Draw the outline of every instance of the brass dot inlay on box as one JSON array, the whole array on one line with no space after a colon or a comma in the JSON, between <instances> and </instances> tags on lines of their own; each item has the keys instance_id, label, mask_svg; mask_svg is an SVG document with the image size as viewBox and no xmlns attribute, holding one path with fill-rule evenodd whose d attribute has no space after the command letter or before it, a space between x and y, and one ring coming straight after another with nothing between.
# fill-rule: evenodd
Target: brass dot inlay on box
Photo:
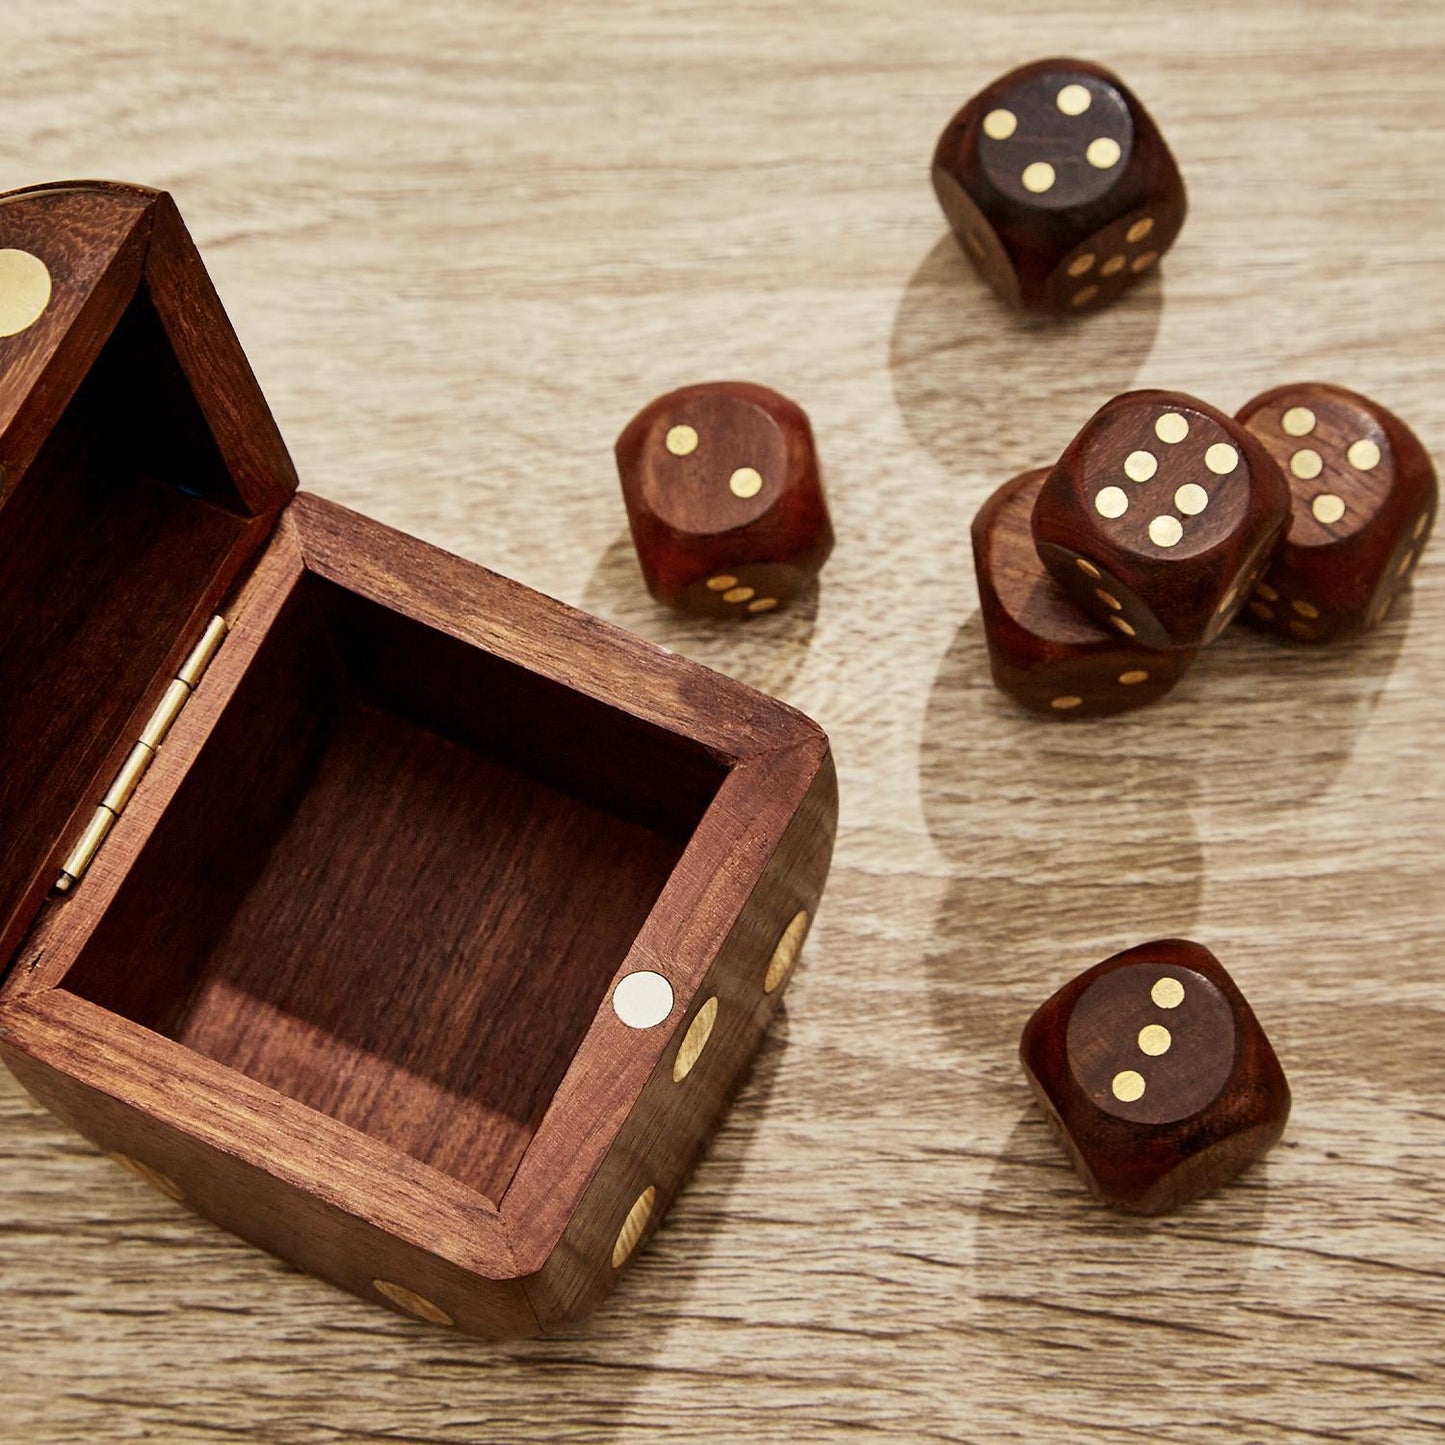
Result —
<instances>
[{"instance_id":1,"label":"brass dot inlay on box","mask_svg":"<svg viewBox=\"0 0 1445 1445\"><path fill-rule=\"evenodd\" d=\"M12 337L32 327L46 313L52 297L52 282L50 273L44 262L29 252L16 249L0 249L0 338Z\"/></svg>"},{"instance_id":2,"label":"brass dot inlay on box","mask_svg":"<svg viewBox=\"0 0 1445 1445\"><path fill-rule=\"evenodd\" d=\"M452 1326L455 1322L446 1311L423 1296L403 1286L381 1279L374 1279L372 1283L377 1292L400 1309L418 1319L441 1326Z\"/></svg>"},{"instance_id":3,"label":"brass dot inlay on box","mask_svg":"<svg viewBox=\"0 0 1445 1445\"><path fill-rule=\"evenodd\" d=\"M708 1043L716 1020L719 1005L717 996L708 999L697 1012L684 1037L674 1061L672 1075L674 1082L680 1082L690 1074Z\"/></svg>"},{"instance_id":4,"label":"brass dot inlay on box","mask_svg":"<svg viewBox=\"0 0 1445 1445\"><path fill-rule=\"evenodd\" d=\"M109 1156L115 1162L174 1201L185 1202L184 1193L176 1183L167 1176L143 1162L123 1153L113 1153Z\"/></svg>"},{"instance_id":5,"label":"brass dot inlay on box","mask_svg":"<svg viewBox=\"0 0 1445 1445\"><path fill-rule=\"evenodd\" d=\"M648 1186L633 1204L620 1229L613 1247L611 1261L614 1269L620 1268L636 1249L652 1213L656 1195L655 1186Z\"/></svg>"},{"instance_id":6,"label":"brass dot inlay on box","mask_svg":"<svg viewBox=\"0 0 1445 1445\"><path fill-rule=\"evenodd\" d=\"M778 988L792 969L809 928L810 916L806 909L797 913L789 923L778 943L769 962L764 979L764 992L770 994Z\"/></svg>"}]
</instances>

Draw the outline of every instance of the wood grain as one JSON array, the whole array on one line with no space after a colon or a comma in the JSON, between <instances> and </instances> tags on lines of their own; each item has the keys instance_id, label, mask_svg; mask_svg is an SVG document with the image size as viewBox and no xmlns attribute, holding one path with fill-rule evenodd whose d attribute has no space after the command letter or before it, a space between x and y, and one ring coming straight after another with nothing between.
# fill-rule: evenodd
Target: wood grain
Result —
<instances>
[{"instance_id":1,"label":"wood grain","mask_svg":"<svg viewBox=\"0 0 1445 1445\"><path fill-rule=\"evenodd\" d=\"M1445 21L1427 0L1361 5L1223 0L1207 9L1090 2L706 7L693 3L314 5L182 6L173 0L11 6L1 184L88 173L145 179L176 190L307 486L775 691L819 718L836 743L843 810L837 863L785 1010L713 1151L620 1288L588 1328L565 1340L487 1347L363 1306L221 1234L102 1158L5 1082L0 1085L0 1275L7 1303L0 1439L562 1441L755 1438L1022 1441L1429 1441L1445 1429L1445 1108L1438 880L1445 780L1435 732L1445 681L1445 574L1433 552L1383 629L1334 653L1227 635L1162 704L1125 718L1060 729L1019 714L989 683L967 546L970 515L1000 481L1051 459L1109 394L1137 384L1185 389L1230 412L1268 385L1312 375L1385 399L1439 456L1445 449L1445 353L1441 349ZM1119 948L1173 933L1200 938L1235 976L1278 1050L1296 1099L1284 1140L1260 1169L1175 1217L1140 1225L1093 1205L1036 1113L1015 1058L1023 1020L1060 982ZM972 276L930 194L927 160L946 118L990 77L1045 50L1096 57L1126 78L1158 121L1190 185L1191 217L1158 274L1114 307L1063 330L1010 317ZM609 448L648 398L707 375L749 377L796 398L813 419L839 542L813 605L728 630L659 612L637 575Z\"/></svg>"}]
</instances>

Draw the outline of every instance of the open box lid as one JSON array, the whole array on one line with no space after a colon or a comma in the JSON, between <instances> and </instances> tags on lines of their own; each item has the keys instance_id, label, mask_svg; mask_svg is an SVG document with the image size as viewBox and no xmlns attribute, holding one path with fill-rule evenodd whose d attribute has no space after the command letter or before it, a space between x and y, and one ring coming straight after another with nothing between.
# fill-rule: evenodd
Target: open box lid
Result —
<instances>
[{"instance_id":1,"label":"open box lid","mask_svg":"<svg viewBox=\"0 0 1445 1445\"><path fill-rule=\"evenodd\" d=\"M298 480L258 385L171 197L161 191L104 182L69 182L0 195L0 975L4 972L65 859L234 579L262 546Z\"/></svg>"}]
</instances>

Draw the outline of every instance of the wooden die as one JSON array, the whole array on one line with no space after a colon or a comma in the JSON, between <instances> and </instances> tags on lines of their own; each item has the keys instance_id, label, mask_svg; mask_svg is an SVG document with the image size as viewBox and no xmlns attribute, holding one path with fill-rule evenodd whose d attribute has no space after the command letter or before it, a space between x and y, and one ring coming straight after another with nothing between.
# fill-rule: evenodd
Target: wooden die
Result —
<instances>
[{"instance_id":1,"label":"wooden die","mask_svg":"<svg viewBox=\"0 0 1445 1445\"><path fill-rule=\"evenodd\" d=\"M1438 485L1434 464L1419 438L1397 415L1375 401L1340 387L1319 383L1296 383L1266 391L1242 408L1237 418L1276 459L1290 488L1291 514L1288 532L1255 586L1243 620L1306 644L1344 640L1381 623L1411 578L1430 536L1437 508Z\"/></svg>"},{"instance_id":2,"label":"wooden die","mask_svg":"<svg viewBox=\"0 0 1445 1445\"><path fill-rule=\"evenodd\" d=\"M942 210L972 263L1000 298L1023 309L1070 314L1096 309L1114 301L1151 270L1176 239L1186 216L1187 196L1177 165L1152 117L1119 77L1094 63L1054 57L1027 64L997 79L963 106L943 130L933 157L932 179Z\"/></svg>"},{"instance_id":3,"label":"wooden die","mask_svg":"<svg viewBox=\"0 0 1445 1445\"><path fill-rule=\"evenodd\" d=\"M1150 650L1139 646L1077 608L1044 566L1035 549L1031 528L1032 512L1049 469L1036 469L1005 482L985 503L973 520L971 535L981 614L995 686L1029 710L1056 718L1077 719L1114 715L1152 703L1168 694L1197 658L1197 649Z\"/></svg>"},{"instance_id":4,"label":"wooden die","mask_svg":"<svg viewBox=\"0 0 1445 1445\"><path fill-rule=\"evenodd\" d=\"M1118 953L1077 976L1041 1005L1025 1026L1020 1045L1021 1062L1037 1100L1087 1186L1097 1197L1131 1213L1161 1214L1227 1182L1279 1140L1291 1108L1291 1093L1272 1046L1242 993L1218 960L1199 943L1167 938Z\"/></svg>"},{"instance_id":5,"label":"wooden die","mask_svg":"<svg viewBox=\"0 0 1445 1445\"><path fill-rule=\"evenodd\" d=\"M75 182L0 197L0 751L0 1055L31 1093L95 1143L222 1226L369 1300L485 1336L536 1333L577 1319L599 1301L675 1195L748 1067L816 907L831 853L837 797L826 737L794 710L476 566L303 493L251 372L170 197L134 186Z\"/></svg>"},{"instance_id":6,"label":"wooden die","mask_svg":"<svg viewBox=\"0 0 1445 1445\"><path fill-rule=\"evenodd\" d=\"M653 400L627 424L614 446L620 482L641 570L650 592L659 601L684 612L740 620L771 611L811 587L835 543L810 422L800 406L773 390L748 382L729 381L689 385Z\"/></svg>"}]
</instances>

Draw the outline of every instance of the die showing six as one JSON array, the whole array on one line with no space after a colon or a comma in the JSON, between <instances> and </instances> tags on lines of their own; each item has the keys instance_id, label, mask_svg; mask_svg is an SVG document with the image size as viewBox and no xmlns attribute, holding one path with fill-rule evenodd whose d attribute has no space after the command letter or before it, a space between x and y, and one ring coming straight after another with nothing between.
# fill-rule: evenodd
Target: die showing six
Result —
<instances>
[{"instance_id":1,"label":"die showing six","mask_svg":"<svg viewBox=\"0 0 1445 1445\"><path fill-rule=\"evenodd\" d=\"M1041 488L1033 514L1033 535L1042 561L1079 608L1147 648L1195 647L1213 640L1235 616L1289 522L1291 497L1278 465L1254 436L1215 408L1180 393L1136 390L1105 403L1067 448Z\"/></svg>"},{"instance_id":2,"label":"die showing six","mask_svg":"<svg viewBox=\"0 0 1445 1445\"><path fill-rule=\"evenodd\" d=\"M1104 68L1076 59L1046 59L1023 66L998 79L964 105L943 130L931 165L933 185L948 222L984 279L1005 301L1028 310L1069 314L1093 309L1115 300L1152 269L1175 240L1186 216L1187 196L1178 168L1153 119L1119 78Z\"/></svg>"},{"instance_id":3,"label":"die showing six","mask_svg":"<svg viewBox=\"0 0 1445 1445\"><path fill-rule=\"evenodd\" d=\"M1256 584L1242 620L1302 642L1332 642L1350 637L1381 623L1413 573L1433 524L1439 498L1435 469L1424 447L1407 425L1379 403L1342 388L1320 383L1299 383L1268 390L1245 405L1236 417L1279 462L1290 488L1292 503L1289 530L1268 568Z\"/></svg>"},{"instance_id":4,"label":"die showing six","mask_svg":"<svg viewBox=\"0 0 1445 1445\"><path fill-rule=\"evenodd\" d=\"M1171 938L1128 949L1083 972L1047 1000L1026 1023L1020 1045L1020 1059L1034 1093L1086 1185L1098 1198L1131 1212L1157 1215L1228 1181L1278 1141L1290 1112L1291 1094L1275 1052L1241 992L1216 958L1198 943Z\"/></svg>"},{"instance_id":5,"label":"die showing six","mask_svg":"<svg viewBox=\"0 0 1445 1445\"><path fill-rule=\"evenodd\" d=\"M1195 650L1149 651L1079 611L1045 570L1034 546L1030 525L1035 501L1048 472L1039 468L1012 479L993 494L976 515L970 533L993 681L1002 691L1032 711L1060 717L1083 718L1116 714L1154 702L1169 692L1195 659Z\"/></svg>"},{"instance_id":6,"label":"die showing six","mask_svg":"<svg viewBox=\"0 0 1445 1445\"><path fill-rule=\"evenodd\" d=\"M656 599L681 611L741 619L769 611L809 586L829 556L834 540L811 427L803 409L773 390L747 382L720 382L687 386L652 401L625 427L616 444L616 459L631 530L646 584Z\"/></svg>"}]
</instances>

